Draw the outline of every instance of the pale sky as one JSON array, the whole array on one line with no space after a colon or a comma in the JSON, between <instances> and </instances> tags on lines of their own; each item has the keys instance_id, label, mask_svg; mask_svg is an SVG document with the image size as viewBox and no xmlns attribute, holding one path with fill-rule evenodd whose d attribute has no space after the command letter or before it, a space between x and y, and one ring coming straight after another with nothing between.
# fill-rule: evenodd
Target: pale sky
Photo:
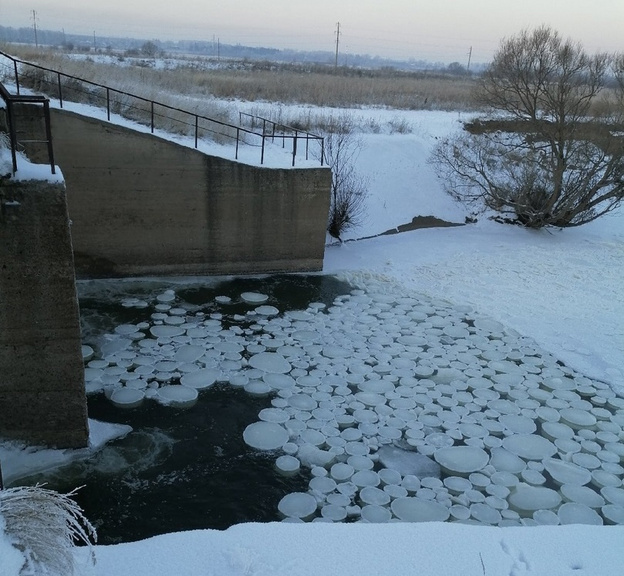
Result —
<instances>
[{"instance_id":1,"label":"pale sky","mask_svg":"<svg viewBox=\"0 0 624 576\"><path fill-rule=\"evenodd\" d=\"M624 0L258 0L82 0L0 0L0 23L5 26L32 27L34 9L38 28L81 34L167 40L186 39L211 41L218 38L222 43L306 50L335 50L337 22L340 22L339 52L344 53L364 53L380 56L466 63L471 47L473 62L489 62L502 37L514 35L522 29L548 24L565 36L581 42L588 51L624 51Z\"/></svg>"}]
</instances>

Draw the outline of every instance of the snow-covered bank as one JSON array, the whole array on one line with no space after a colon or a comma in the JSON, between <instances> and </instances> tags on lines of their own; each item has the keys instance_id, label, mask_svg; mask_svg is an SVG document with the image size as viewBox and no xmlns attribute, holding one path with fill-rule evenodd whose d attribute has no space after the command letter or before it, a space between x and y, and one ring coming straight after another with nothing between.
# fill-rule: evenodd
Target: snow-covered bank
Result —
<instances>
[{"instance_id":1,"label":"snow-covered bank","mask_svg":"<svg viewBox=\"0 0 624 576\"><path fill-rule=\"evenodd\" d=\"M67 449L61 450L29 446L20 441L7 441L0 443L0 461L3 467L3 479L7 486L16 480L37 473L60 467L74 460L88 457L112 440L125 436L132 430L129 426L102 422L90 419L89 424L90 435L88 448L75 450Z\"/></svg>"},{"instance_id":2,"label":"snow-covered bank","mask_svg":"<svg viewBox=\"0 0 624 576\"><path fill-rule=\"evenodd\" d=\"M624 394L624 299L621 286L624 279L624 236L621 217L609 216L582 229L537 232L489 222L461 227L428 229L331 246L326 250L325 271L331 273L346 269L365 269L392 277L414 290L458 304L466 304L533 339L559 359L587 376L609 383L615 390Z\"/></svg>"},{"instance_id":3,"label":"snow-covered bank","mask_svg":"<svg viewBox=\"0 0 624 576\"><path fill-rule=\"evenodd\" d=\"M428 229L331 246L326 249L324 271L330 273L345 270L365 269L390 276L411 289L458 304L466 304L533 339L558 358L586 375L607 382L616 390L624 392L624 265L624 207L580 228L535 231L496 223L480 216L478 223L460 227ZM357 239L380 233L410 221L415 216L433 216L450 222L463 223L470 210L443 193L432 166L428 162L431 151L440 138L459 128L461 117L455 113L435 112L404 112L405 120L415 129L411 135L365 134L357 171L369 181L368 220L345 235L345 239Z\"/></svg>"},{"instance_id":4,"label":"snow-covered bank","mask_svg":"<svg viewBox=\"0 0 624 576\"><path fill-rule=\"evenodd\" d=\"M389 575L396 576L569 576L573 574L592 576L614 576L620 573L624 564L624 527L592 527L578 526L518 528L494 528L435 523L423 524L313 524L299 525L274 523L266 525L255 524L237 525L223 532L203 531L172 534L137 543L97 548L96 576L152 576L180 574L186 576L300 576L326 575L347 576Z\"/></svg>"}]
</instances>

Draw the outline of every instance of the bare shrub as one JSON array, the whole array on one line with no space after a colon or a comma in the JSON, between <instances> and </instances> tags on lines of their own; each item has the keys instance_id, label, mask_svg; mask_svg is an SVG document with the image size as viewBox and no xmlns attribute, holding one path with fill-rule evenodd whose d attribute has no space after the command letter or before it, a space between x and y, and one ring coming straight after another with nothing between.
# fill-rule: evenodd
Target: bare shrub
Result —
<instances>
[{"instance_id":1,"label":"bare shrub","mask_svg":"<svg viewBox=\"0 0 624 576\"><path fill-rule=\"evenodd\" d=\"M355 162L361 150L362 142L354 132L354 122L351 116L344 114L338 117L333 117L323 134L325 141L325 161L332 170L331 199L328 219L327 230L331 236L339 240L345 231L360 224L365 216L366 212L367 182L355 171Z\"/></svg>"},{"instance_id":2,"label":"bare shrub","mask_svg":"<svg viewBox=\"0 0 624 576\"><path fill-rule=\"evenodd\" d=\"M390 133L408 134L412 132L412 126L408 120L399 116L394 116L389 122Z\"/></svg>"},{"instance_id":3,"label":"bare shrub","mask_svg":"<svg viewBox=\"0 0 624 576\"><path fill-rule=\"evenodd\" d=\"M481 82L479 96L483 104L504 115L502 120L479 123L472 133L452 137L444 141L434 152L432 159L449 192L456 198L470 202L478 201L527 227L536 228L551 225L561 227L577 226L591 221L617 207L624 198L624 146L622 137L612 134L612 127L590 117L590 109L605 86L611 59L607 54L587 55L579 44L564 40L549 27L541 27L532 32L526 31L503 42Z\"/></svg>"},{"instance_id":4,"label":"bare shrub","mask_svg":"<svg viewBox=\"0 0 624 576\"><path fill-rule=\"evenodd\" d=\"M381 133L382 130L380 122L375 118L373 117L368 118L366 124L366 129L372 133L376 134Z\"/></svg>"}]
</instances>

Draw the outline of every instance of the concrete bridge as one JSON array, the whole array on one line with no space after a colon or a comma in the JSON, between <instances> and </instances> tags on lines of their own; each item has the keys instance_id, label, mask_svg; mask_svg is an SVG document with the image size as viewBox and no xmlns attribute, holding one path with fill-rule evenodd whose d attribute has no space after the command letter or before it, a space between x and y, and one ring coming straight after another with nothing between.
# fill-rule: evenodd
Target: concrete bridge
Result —
<instances>
[{"instance_id":1,"label":"concrete bridge","mask_svg":"<svg viewBox=\"0 0 624 576\"><path fill-rule=\"evenodd\" d=\"M0 436L65 447L87 446L88 431L75 278L91 278L157 275L210 275L316 271L322 269L326 224L329 207L331 175L329 168L265 168L216 157L156 136L66 110L50 108L55 161L64 175L64 183L36 180L0 179L0 402ZM20 106L21 139L34 141L42 132L41 108L26 104ZM45 163L48 158L35 143L23 143L30 160Z\"/></svg>"}]
</instances>

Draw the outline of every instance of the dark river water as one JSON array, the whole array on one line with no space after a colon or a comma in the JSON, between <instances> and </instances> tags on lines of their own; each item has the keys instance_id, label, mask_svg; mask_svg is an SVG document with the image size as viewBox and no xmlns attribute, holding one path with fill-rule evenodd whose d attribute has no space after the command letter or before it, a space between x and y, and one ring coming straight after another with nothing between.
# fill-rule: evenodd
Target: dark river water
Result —
<instances>
[{"instance_id":1,"label":"dark river water","mask_svg":"<svg viewBox=\"0 0 624 576\"><path fill-rule=\"evenodd\" d=\"M76 499L97 530L100 544L132 541L168 532L205 528L224 529L241 522L266 522L279 520L277 506L280 499L289 492L306 491L310 477L306 468L290 478L279 474L274 465L277 454L254 450L243 442L243 432L246 426L258 420L259 411L271 405L271 397L255 397L225 383L218 383L200 393L198 402L190 408L171 408L147 399L138 409L116 408L101 392L88 398L89 417L97 420L130 425L134 430L124 438L112 442L88 460L80 461L49 473L20 480L20 484L47 483L47 487L65 493L80 485ZM102 333L111 332L117 324L147 321L154 308L137 309L124 307L119 303L127 297L148 298L166 289L174 289L178 298L175 306L187 306L194 311L223 314L224 329L235 315L241 315L250 310L250 305L240 301L239 295L247 290L269 295L267 303L283 311L306 308L311 302L331 303L335 297L351 290L348 284L328 276L272 276L265 278L241 278L208 284L178 285L171 286L160 282L91 283L79 289L84 342L93 344ZM215 302L215 296L229 296L233 301L224 306Z\"/></svg>"}]
</instances>

